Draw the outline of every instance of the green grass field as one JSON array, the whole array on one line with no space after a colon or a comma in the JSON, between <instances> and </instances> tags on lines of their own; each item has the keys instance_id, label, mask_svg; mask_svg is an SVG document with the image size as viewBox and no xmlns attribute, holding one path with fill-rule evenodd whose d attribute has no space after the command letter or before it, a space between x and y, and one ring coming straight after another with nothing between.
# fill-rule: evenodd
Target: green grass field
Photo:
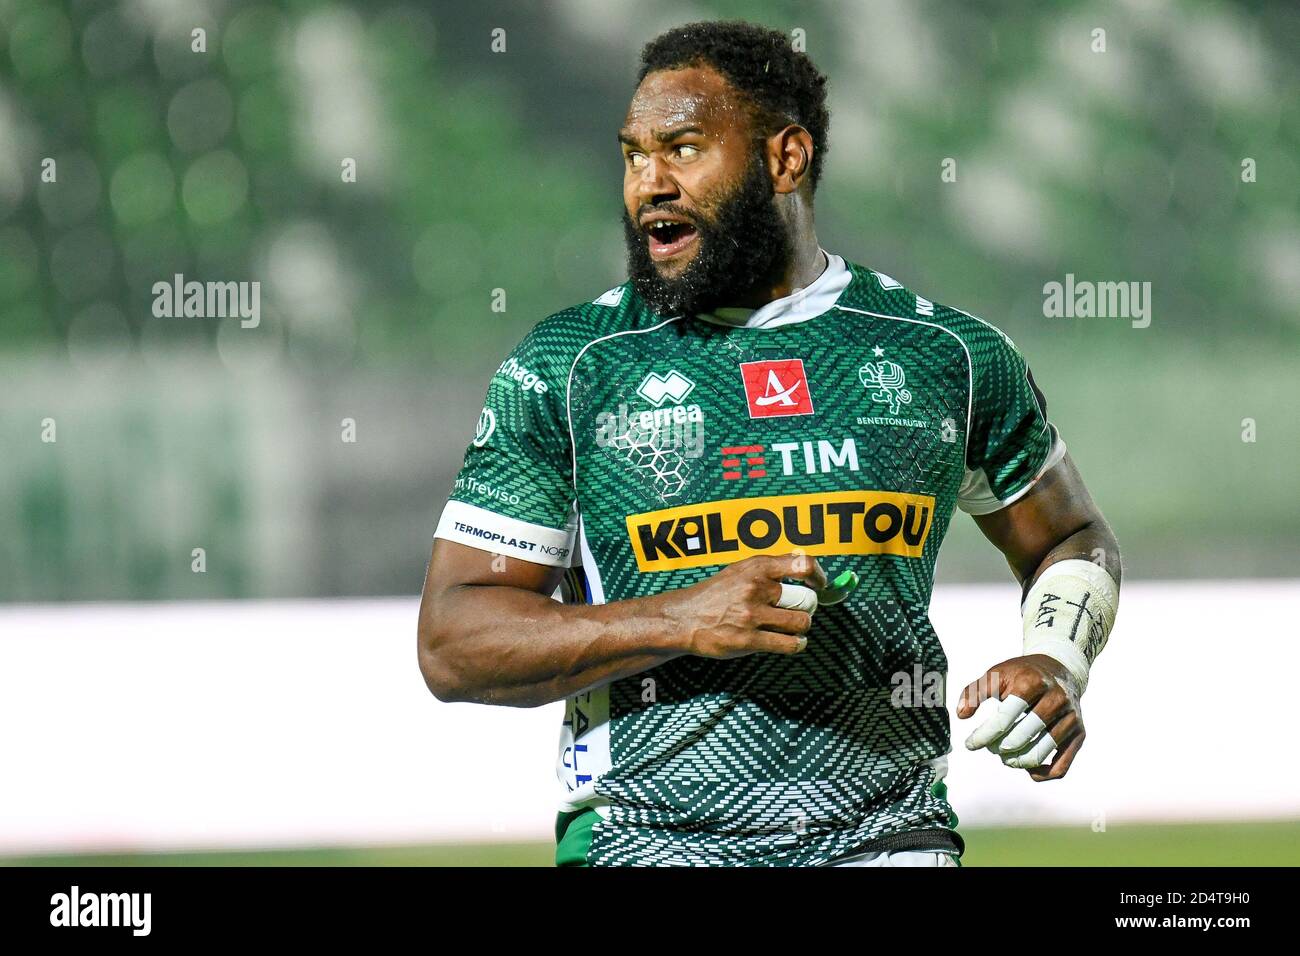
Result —
<instances>
[{"instance_id":1,"label":"green grass field","mask_svg":"<svg viewBox=\"0 0 1300 956\"><path fill-rule=\"evenodd\" d=\"M1099 834L1087 828L1010 828L961 830L968 847L962 863L969 866L1056 865L1103 866L1292 866L1300 864L1300 821L1174 825L1114 826ZM141 866L146 865L217 866L551 866L554 848L548 843L533 844L474 844L354 848L320 848L285 850L123 854L84 856L45 856L0 859L0 866Z\"/></svg>"}]
</instances>

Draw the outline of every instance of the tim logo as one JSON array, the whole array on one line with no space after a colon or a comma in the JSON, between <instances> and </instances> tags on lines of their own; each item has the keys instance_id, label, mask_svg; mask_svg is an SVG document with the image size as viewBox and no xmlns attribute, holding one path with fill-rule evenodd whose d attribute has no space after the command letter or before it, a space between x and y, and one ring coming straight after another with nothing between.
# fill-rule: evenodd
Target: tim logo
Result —
<instances>
[{"instance_id":1,"label":"tim logo","mask_svg":"<svg viewBox=\"0 0 1300 956\"><path fill-rule=\"evenodd\" d=\"M804 366L801 359L747 362L740 365L747 399L750 418L810 415L814 410Z\"/></svg>"},{"instance_id":2,"label":"tim logo","mask_svg":"<svg viewBox=\"0 0 1300 956\"><path fill-rule=\"evenodd\" d=\"M721 447L723 475L723 480L735 480L744 477L750 478L767 477L765 458L761 455L765 447L759 444L750 446ZM743 460L748 469L745 473L740 471Z\"/></svg>"}]
</instances>

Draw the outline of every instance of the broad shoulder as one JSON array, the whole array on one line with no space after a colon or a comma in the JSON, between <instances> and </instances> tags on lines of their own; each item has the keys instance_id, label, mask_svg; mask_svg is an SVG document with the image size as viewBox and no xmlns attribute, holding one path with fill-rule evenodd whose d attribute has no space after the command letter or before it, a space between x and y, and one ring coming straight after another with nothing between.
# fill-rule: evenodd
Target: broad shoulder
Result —
<instances>
[{"instance_id":1,"label":"broad shoulder","mask_svg":"<svg viewBox=\"0 0 1300 956\"><path fill-rule=\"evenodd\" d=\"M647 331L669 321L651 311L639 297L629 281L610 289L589 301L577 304L551 314L537 323L528 334L522 346L529 352L542 352L551 363L572 364L584 350L595 343L618 334Z\"/></svg>"},{"instance_id":2,"label":"broad shoulder","mask_svg":"<svg viewBox=\"0 0 1300 956\"><path fill-rule=\"evenodd\" d=\"M935 327L950 334L969 350L982 351L993 346L1015 346L1004 332L986 320L959 308L927 298L889 275L862 265L848 263L855 278L838 304L844 310L878 318L896 319Z\"/></svg>"}]
</instances>

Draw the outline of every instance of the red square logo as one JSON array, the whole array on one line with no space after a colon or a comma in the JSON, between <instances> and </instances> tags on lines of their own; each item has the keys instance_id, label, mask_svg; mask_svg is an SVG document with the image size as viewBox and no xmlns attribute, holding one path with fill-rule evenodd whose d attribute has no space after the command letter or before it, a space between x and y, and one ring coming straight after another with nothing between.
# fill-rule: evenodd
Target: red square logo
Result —
<instances>
[{"instance_id":1,"label":"red square logo","mask_svg":"<svg viewBox=\"0 0 1300 956\"><path fill-rule=\"evenodd\" d=\"M740 365L744 384L750 417L755 418L806 415L812 414L814 410L805 370L801 359L749 361Z\"/></svg>"}]
</instances>

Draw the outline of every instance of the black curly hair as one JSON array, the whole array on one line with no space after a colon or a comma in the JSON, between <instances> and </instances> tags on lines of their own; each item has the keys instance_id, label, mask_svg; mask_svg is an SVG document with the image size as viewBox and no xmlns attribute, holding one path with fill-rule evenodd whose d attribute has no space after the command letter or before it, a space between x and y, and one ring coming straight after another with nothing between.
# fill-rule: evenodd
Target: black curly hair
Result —
<instances>
[{"instance_id":1,"label":"black curly hair","mask_svg":"<svg viewBox=\"0 0 1300 956\"><path fill-rule=\"evenodd\" d=\"M710 66L724 76L748 102L757 133L765 137L792 123L804 127L811 136L815 147L809 174L811 187L815 191L828 148L829 112L826 103L826 76L820 73L806 53L794 51L787 36L778 31L741 21L696 22L672 29L651 40L642 50L638 84L651 72L703 65Z\"/></svg>"}]
</instances>

